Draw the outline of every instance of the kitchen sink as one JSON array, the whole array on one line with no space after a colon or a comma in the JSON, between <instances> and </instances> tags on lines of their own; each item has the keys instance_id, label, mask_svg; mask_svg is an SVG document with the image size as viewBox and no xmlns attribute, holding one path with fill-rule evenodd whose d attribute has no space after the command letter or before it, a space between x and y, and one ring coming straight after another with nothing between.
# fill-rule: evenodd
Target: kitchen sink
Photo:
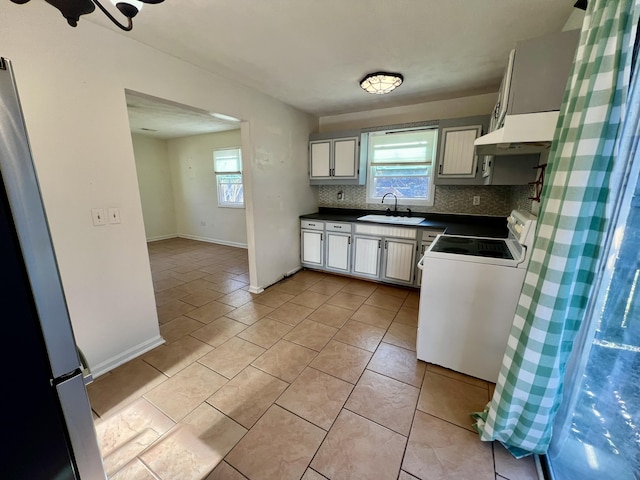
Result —
<instances>
[{"instance_id":1,"label":"kitchen sink","mask_svg":"<svg viewBox=\"0 0 640 480\"><path fill-rule=\"evenodd\" d=\"M420 217L394 216L371 214L357 218L361 221L367 221L371 222L392 224L405 225L416 225L421 223L426 218Z\"/></svg>"}]
</instances>

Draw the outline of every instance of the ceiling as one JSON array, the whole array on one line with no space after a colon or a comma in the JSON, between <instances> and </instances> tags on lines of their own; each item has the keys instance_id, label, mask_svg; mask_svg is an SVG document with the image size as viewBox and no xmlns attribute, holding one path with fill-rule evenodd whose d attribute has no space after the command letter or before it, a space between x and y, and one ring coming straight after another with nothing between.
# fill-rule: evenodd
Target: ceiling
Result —
<instances>
[{"instance_id":1,"label":"ceiling","mask_svg":"<svg viewBox=\"0 0 640 480\"><path fill-rule=\"evenodd\" d=\"M142 94L135 92L125 91L130 128L133 133L160 139L169 139L201 134L220 132L240 128L239 120L217 118L210 112L182 105L163 99Z\"/></svg>"},{"instance_id":2,"label":"ceiling","mask_svg":"<svg viewBox=\"0 0 640 480\"><path fill-rule=\"evenodd\" d=\"M324 116L419 103L497 91L509 53L517 41L561 30L574 10L574 0L280 0L171 0L155 5L147 4L134 20L132 32L123 32L113 25L98 11L80 19L99 24L214 73L256 89L313 115ZM389 95L371 95L359 88L359 80L367 73L381 70L401 72L406 81ZM130 110L134 122L143 122L145 107L152 108L153 99L149 97ZM170 107L154 108L153 114L169 115ZM212 117L200 111L200 116L210 122ZM231 128L228 124L210 128Z\"/></svg>"}]
</instances>

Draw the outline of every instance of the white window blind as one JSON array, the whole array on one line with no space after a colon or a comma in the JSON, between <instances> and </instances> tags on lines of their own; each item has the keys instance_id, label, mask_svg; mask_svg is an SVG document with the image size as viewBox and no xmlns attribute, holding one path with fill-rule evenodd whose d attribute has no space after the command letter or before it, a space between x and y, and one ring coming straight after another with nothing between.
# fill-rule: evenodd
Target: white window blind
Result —
<instances>
[{"instance_id":1,"label":"white window blind","mask_svg":"<svg viewBox=\"0 0 640 480\"><path fill-rule=\"evenodd\" d=\"M242 178L242 167L241 148L234 148L218 149L213 151L214 163L214 171L216 175L218 205L224 207L244 207L244 196Z\"/></svg>"},{"instance_id":2,"label":"white window blind","mask_svg":"<svg viewBox=\"0 0 640 480\"><path fill-rule=\"evenodd\" d=\"M370 132L368 140L368 159L369 175L367 183L367 203L378 203L386 193L392 193L397 196L399 204L410 205L433 205L432 166L434 162L437 142L437 126L407 131L392 131Z\"/></svg>"}]
</instances>

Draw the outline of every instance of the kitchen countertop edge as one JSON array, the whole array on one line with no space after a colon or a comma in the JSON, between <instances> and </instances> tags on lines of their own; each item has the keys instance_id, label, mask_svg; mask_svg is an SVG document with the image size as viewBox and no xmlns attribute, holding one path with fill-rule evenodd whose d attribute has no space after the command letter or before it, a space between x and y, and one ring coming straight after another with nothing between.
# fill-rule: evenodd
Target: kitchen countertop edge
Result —
<instances>
[{"instance_id":1,"label":"kitchen countertop edge","mask_svg":"<svg viewBox=\"0 0 640 480\"><path fill-rule=\"evenodd\" d=\"M500 238L506 238L508 233L506 217L499 216L437 213L413 212L412 217L425 217L424 221L416 225L403 225L362 221L358 221L359 217L370 214L385 214L385 210L344 209L320 207L317 212L298 216L302 220L317 220L369 224L390 225L407 228L442 228L446 234L455 235L474 236Z\"/></svg>"}]
</instances>

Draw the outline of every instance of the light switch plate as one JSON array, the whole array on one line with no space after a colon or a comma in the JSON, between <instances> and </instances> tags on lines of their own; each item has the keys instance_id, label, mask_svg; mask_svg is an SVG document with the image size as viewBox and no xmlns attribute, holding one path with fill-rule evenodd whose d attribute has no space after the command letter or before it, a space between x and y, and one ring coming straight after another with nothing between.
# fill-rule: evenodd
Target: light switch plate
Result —
<instances>
[{"instance_id":1,"label":"light switch plate","mask_svg":"<svg viewBox=\"0 0 640 480\"><path fill-rule=\"evenodd\" d=\"M104 209L100 208L93 208L92 210L92 214L93 222L94 226L106 225L107 221L105 214Z\"/></svg>"},{"instance_id":2,"label":"light switch plate","mask_svg":"<svg viewBox=\"0 0 640 480\"><path fill-rule=\"evenodd\" d=\"M117 224L121 223L120 213L118 208L108 208L109 223L113 224Z\"/></svg>"}]
</instances>

